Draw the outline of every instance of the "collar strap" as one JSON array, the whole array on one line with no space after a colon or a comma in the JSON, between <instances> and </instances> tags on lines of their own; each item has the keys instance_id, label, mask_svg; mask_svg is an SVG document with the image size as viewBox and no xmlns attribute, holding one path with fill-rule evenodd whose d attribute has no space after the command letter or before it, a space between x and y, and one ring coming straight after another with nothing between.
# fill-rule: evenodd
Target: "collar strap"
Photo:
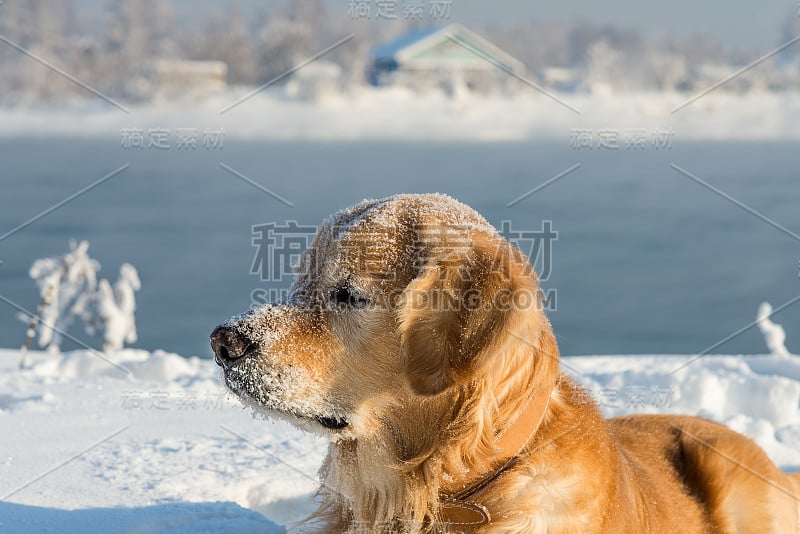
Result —
<instances>
[{"instance_id":1,"label":"collar strap","mask_svg":"<svg viewBox=\"0 0 800 534\"><path fill-rule=\"evenodd\" d=\"M440 505L439 522L452 526L461 527L467 529L489 524L492 519L486 507L480 504L467 501L445 500Z\"/></svg>"},{"instance_id":2,"label":"collar strap","mask_svg":"<svg viewBox=\"0 0 800 534\"><path fill-rule=\"evenodd\" d=\"M441 494L439 521L456 526L475 527L490 523L492 519L488 509L484 506L469 500L489 486L519 461L519 455L533 436L540 428L546 415L553 389L544 388L536 392L516 418L499 437L494 470L483 474L470 483L471 477L467 476L463 489L454 494Z\"/></svg>"}]
</instances>

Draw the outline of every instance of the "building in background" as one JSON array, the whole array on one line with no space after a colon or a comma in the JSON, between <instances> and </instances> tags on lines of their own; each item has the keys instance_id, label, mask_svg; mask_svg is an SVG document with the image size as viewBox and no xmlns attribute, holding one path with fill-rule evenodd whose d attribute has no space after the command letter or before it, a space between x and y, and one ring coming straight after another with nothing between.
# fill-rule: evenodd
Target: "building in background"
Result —
<instances>
[{"instance_id":1,"label":"building in background","mask_svg":"<svg viewBox=\"0 0 800 534\"><path fill-rule=\"evenodd\" d=\"M489 91L502 90L517 83L509 73L521 75L525 73L524 64L497 46L459 24L452 24L447 26L419 29L404 34L392 41L376 47L370 53L367 81L374 86L400 85L416 89L437 88L453 90L463 87L476 91Z\"/></svg>"},{"instance_id":2,"label":"building in background","mask_svg":"<svg viewBox=\"0 0 800 534\"><path fill-rule=\"evenodd\" d=\"M156 94L162 98L197 97L203 97L224 89L227 85L228 66L225 62L208 60L203 61L170 59L171 60L158 60L153 63L152 72L152 81Z\"/></svg>"}]
</instances>

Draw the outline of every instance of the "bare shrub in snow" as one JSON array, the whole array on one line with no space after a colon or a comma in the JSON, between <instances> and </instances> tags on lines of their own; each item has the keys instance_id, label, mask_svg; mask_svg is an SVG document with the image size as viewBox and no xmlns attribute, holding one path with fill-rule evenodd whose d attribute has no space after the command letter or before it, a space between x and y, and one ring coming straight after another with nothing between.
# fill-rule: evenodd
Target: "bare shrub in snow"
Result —
<instances>
[{"instance_id":1,"label":"bare shrub in snow","mask_svg":"<svg viewBox=\"0 0 800 534\"><path fill-rule=\"evenodd\" d=\"M58 352L61 342L61 332L65 332L76 317L83 317L87 299L97 288L96 272L100 269L100 264L88 256L89 243L85 241L78 243L71 241L70 252L62 256L39 259L34 262L29 271L29 275L35 280L40 292L39 315L33 319L28 337L34 337L39 316L41 321L38 327L38 345L54 352Z\"/></svg>"},{"instance_id":2,"label":"bare shrub in snow","mask_svg":"<svg viewBox=\"0 0 800 534\"><path fill-rule=\"evenodd\" d=\"M103 340L103 351L120 350L124 345L136 342L137 336L134 313L136 306L134 292L139 290L141 286L137 271L132 265L126 263L121 266L119 277L113 288L107 279L99 280L98 289L92 296L86 309L86 318L87 332L96 335Z\"/></svg>"},{"instance_id":3,"label":"bare shrub in snow","mask_svg":"<svg viewBox=\"0 0 800 534\"><path fill-rule=\"evenodd\" d=\"M36 282L41 297L35 316L30 319L21 365L25 365L27 350L39 331L37 344L51 352L59 352L63 335L76 319L82 322L87 332L97 336L101 339L104 350L114 350L122 348L125 343L134 343L137 338L134 313L136 306L134 294L141 286L137 271L132 265L126 263L121 266L118 280L113 286L105 279L97 280L97 273L100 269L100 264L88 255L89 243L85 241L78 243L70 241L70 252L64 255L35 260L28 273Z\"/></svg>"}]
</instances>

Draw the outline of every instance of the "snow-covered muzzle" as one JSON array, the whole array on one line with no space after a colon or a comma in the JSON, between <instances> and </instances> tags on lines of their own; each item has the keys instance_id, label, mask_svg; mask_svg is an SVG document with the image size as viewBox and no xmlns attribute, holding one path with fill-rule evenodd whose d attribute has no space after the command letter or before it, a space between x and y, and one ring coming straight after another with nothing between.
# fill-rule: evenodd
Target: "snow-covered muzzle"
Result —
<instances>
[{"instance_id":1,"label":"snow-covered muzzle","mask_svg":"<svg viewBox=\"0 0 800 534\"><path fill-rule=\"evenodd\" d=\"M333 339L325 339L324 331L315 323L321 319L319 310L305 309L295 303L281 303L261 306L241 315L233 317L215 330L212 337L217 362L222 366L225 385L256 413L288 417L294 423L307 429L341 431L349 425L349 410L343 399L339 398L326 386L325 373L318 365L308 365L311 361L324 362L327 356L323 351L335 350Z\"/></svg>"}]
</instances>

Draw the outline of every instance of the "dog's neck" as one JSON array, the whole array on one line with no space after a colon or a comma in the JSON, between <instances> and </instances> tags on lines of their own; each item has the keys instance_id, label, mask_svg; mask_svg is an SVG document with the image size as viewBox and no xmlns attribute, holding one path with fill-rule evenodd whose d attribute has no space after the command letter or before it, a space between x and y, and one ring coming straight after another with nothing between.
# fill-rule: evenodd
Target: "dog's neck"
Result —
<instances>
[{"instance_id":1,"label":"dog's neck","mask_svg":"<svg viewBox=\"0 0 800 534\"><path fill-rule=\"evenodd\" d=\"M444 448L454 447L458 458L464 458L463 464L445 465L446 478L441 490L448 494L464 494L473 486L502 468L504 464L518 453L545 422L549 400L558 380L558 352L548 324L541 335L531 341L513 336L509 339L502 356L478 381L468 386L465 405L454 421L448 422L455 435Z\"/></svg>"},{"instance_id":2,"label":"dog's neck","mask_svg":"<svg viewBox=\"0 0 800 534\"><path fill-rule=\"evenodd\" d=\"M537 340L538 350L532 349L529 342L512 343L507 346L501 362L489 372L468 384L430 399L411 399L387 421L388 434L372 440L356 440L334 444L323 472L326 484L338 490L348 520L370 528L386 528L400 520L420 524L441 518L446 501L473 494L497 473L501 472L546 420L549 396L557 384L558 368L555 341L549 335ZM409 428L424 429L413 435L407 433Z\"/></svg>"},{"instance_id":3,"label":"dog's neck","mask_svg":"<svg viewBox=\"0 0 800 534\"><path fill-rule=\"evenodd\" d=\"M441 507L438 520L451 525L462 526L472 525L476 526L489 523L491 519L490 511L475 500L486 489L507 471L515 466L521 454L545 421L553 392L551 388L538 388L529 398L527 403L509 424L498 433L496 452L492 458L493 466L486 472L467 472L446 486L460 487L457 492L441 491Z\"/></svg>"}]
</instances>

